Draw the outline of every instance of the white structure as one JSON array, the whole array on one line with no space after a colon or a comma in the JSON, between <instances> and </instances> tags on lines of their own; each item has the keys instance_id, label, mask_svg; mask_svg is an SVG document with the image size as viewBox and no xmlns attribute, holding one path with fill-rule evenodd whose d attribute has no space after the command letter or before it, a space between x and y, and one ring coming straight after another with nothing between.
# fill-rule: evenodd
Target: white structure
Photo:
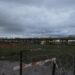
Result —
<instances>
[{"instance_id":1,"label":"white structure","mask_svg":"<svg viewBox=\"0 0 75 75\"><path fill-rule=\"evenodd\" d=\"M61 41L59 40L55 40L55 42L59 43Z\"/></svg>"},{"instance_id":2,"label":"white structure","mask_svg":"<svg viewBox=\"0 0 75 75\"><path fill-rule=\"evenodd\" d=\"M62 43L61 42L60 40L53 40L53 43L58 44Z\"/></svg>"},{"instance_id":3,"label":"white structure","mask_svg":"<svg viewBox=\"0 0 75 75\"><path fill-rule=\"evenodd\" d=\"M75 43L75 40L68 40L68 44Z\"/></svg>"},{"instance_id":4,"label":"white structure","mask_svg":"<svg viewBox=\"0 0 75 75\"><path fill-rule=\"evenodd\" d=\"M44 39L42 42L41 40L41 45L44 45L46 41Z\"/></svg>"}]
</instances>

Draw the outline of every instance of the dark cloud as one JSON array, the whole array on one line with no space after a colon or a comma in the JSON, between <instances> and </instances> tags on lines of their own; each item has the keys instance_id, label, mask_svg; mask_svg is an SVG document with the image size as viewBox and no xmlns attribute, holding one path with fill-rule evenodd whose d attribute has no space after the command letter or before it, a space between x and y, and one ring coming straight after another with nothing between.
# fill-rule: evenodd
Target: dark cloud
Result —
<instances>
[{"instance_id":1,"label":"dark cloud","mask_svg":"<svg viewBox=\"0 0 75 75\"><path fill-rule=\"evenodd\" d=\"M3 1L12 3L10 2L15 3L16 3L28 5L41 6L43 6L49 8L54 8L59 7L57 8L64 7L68 7L66 6L70 7L75 6L75 0L1 0Z\"/></svg>"},{"instance_id":2,"label":"dark cloud","mask_svg":"<svg viewBox=\"0 0 75 75\"><path fill-rule=\"evenodd\" d=\"M32 36L42 36L59 35L59 36L66 35L75 35L74 33L75 33L75 7L74 9L75 5L75 0L0 0L0 32L1 36L8 36L8 37L12 36L16 37L14 36L22 37L20 36L24 37L29 36L27 37Z\"/></svg>"},{"instance_id":3,"label":"dark cloud","mask_svg":"<svg viewBox=\"0 0 75 75\"><path fill-rule=\"evenodd\" d=\"M4 30L2 30L9 33L13 32L14 33L14 32L17 32L18 33L23 31L22 27L20 27L20 25L16 23L10 21L10 20L7 20L7 18L5 16L3 16L2 18L0 17L0 27L2 27ZM3 17L4 17L4 18ZM3 18L3 19L2 19Z\"/></svg>"}]
</instances>

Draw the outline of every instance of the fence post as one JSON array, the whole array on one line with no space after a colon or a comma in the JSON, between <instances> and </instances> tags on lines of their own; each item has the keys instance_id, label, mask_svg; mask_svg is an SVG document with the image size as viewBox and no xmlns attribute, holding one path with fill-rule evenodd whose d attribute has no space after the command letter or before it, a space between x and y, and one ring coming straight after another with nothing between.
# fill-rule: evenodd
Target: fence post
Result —
<instances>
[{"instance_id":1,"label":"fence post","mask_svg":"<svg viewBox=\"0 0 75 75\"><path fill-rule=\"evenodd\" d=\"M20 52L20 75L22 75L22 54L23 54L21 50Z\"/></svg>"},{"instance_id":2,"label":"fence post","mask_svg":"<svg viewBox=\"0 0 75 75\"><path fill-rule=\"evenodd\" d=\"M73 61L74 73L73 71L74 75L75 75L75 56L73 56Z\"/></svg>"},{"instance_id":3,"label":"fence post","mask_svg":"<svg viewBox=\"0 0 75 75\"><path fill-rule=\"evenodd\" d=\"M53 62L52 74L53 75L55 75L56 63Z\"/></svg>"}]
</instances>

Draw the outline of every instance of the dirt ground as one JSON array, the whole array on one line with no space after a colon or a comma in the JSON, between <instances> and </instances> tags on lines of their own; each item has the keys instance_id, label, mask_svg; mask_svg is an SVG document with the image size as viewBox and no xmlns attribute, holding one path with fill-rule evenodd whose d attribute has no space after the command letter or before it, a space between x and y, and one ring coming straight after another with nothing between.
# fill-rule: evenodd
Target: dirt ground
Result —
<instances>
[{"instance_id":1,"label":"dirt ground","mask_svg":"<svg viewBox=\"0 0 75 75\"><path fill-rule=\"evenodd\" d=\"M52 65L48 64L44 64L46 65L36 67L35 69L32 69L32 67L26 68L28 69L23 69L23 75L52 75ZM5 61L0 61L0 75L21 75L19 73L21 72L18 70L13 70L13 66L14 67L19 65L19 62L15 62ZM73 75L73 72L71 71L67 71L63 72L59 70L61 69L56 69L56 75Z\"/></svg>"}]
</instances>

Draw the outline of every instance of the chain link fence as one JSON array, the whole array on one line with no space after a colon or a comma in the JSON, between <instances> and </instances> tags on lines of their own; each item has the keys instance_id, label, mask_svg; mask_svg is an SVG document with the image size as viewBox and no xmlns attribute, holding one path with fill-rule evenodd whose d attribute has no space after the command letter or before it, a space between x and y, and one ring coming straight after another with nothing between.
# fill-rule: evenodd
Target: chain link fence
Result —
<instances>
[{"instance_id":1,"label":"chain link fence","mask_svg":"<svg viewBox=\"0 0 75 75\"><path fill-rule=\"evenodd\" d=\"M52 46L48 45L35 45L37 44L31 46L27 46L28 49L27 50L23 49L26 47L23 47L21 51L22 51L22 56L19 51L17 54L12 53L10 56L1 56L0 59L0 75L52 75L53 73L52 74L53 70L52 72L53 68L53 64L51 63L50 62L40 66L38 66L33 69L33 67L29 67L24 69L20 67L24 64L29 64L35 61L35 62L42 61L47 60L45 59L50 59L54 57L56 58L57 66L59 66L55 68L55 75L75 75L75 59L74 55L70 54L69 55L67 51L65 55L65 52L62 50L64 49L66 50L65 48L67 47L63 45L64 48L62 49L62 45L50 45ZM18 70L14 70L14 68L16 65L18 69L19 68Z\"/></svg>"}]
</instances>

